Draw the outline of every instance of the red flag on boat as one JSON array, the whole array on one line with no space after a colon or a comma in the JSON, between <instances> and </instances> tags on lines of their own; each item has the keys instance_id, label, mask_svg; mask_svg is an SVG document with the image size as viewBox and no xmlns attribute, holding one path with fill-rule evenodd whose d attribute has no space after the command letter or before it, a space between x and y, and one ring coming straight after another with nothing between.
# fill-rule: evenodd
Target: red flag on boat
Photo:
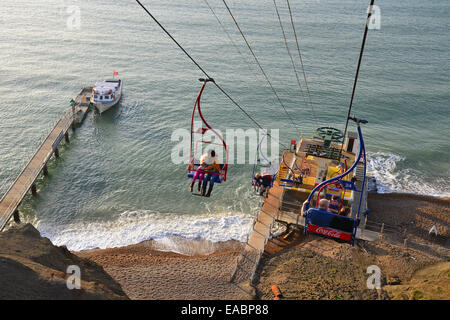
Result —
<instances>
[{"instance_id":1,"label":"red flag on boat","mask_svg":"<svg viewBox=\"0 0 450 320\"><path fill-rule=\"evenodd\" d=\"M118 75L120 74L116 71L114 71L113 75Z\"/></svg>"}]
</instances>

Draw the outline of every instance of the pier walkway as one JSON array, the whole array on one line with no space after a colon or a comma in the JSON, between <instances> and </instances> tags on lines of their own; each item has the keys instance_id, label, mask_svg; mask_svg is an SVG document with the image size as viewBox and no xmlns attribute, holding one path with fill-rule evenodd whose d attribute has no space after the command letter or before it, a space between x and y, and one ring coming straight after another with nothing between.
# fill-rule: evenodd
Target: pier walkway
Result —
<instances>
[{"instance_id":1,"label":"pier walkway","mask_svg":"<svg viewBox=\"0 0 450 320\"><path fill-rule=\"evenodd\" d=\"M18 208L30 188L33 194L36 194L36 187L35 182L42 170L44 175L48 175L47 164L53 154L59 158L58 146L64 137L67 143L69 140L69 128L75 129L75 123L81 123L89 109L89 101L90 95L89 88L83 88L77 97L73 106L66 111L64 115L56 124L53 129L41 144L36 152L28 163L0 200L0 232L4 229L10 219L13 215L16 221L19 221Z\"/></svg>"}]
</instances>

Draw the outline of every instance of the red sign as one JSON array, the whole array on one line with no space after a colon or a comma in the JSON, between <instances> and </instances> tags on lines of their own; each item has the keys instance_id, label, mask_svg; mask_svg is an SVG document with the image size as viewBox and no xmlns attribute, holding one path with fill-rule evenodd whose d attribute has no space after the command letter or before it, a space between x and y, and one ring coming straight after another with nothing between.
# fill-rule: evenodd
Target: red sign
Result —
<instances>
[{"instance_id":1,"label":"red sign","mask_svg":"<svg viewBox=\"0 0 450 320\"><path fill-rule=\"evenodd\" d=\"M120 74L116 71L114 71L113 75L118 75Z\"/></svg>"},{"instance_id":2,"label":"red sign","mask_svg":"<svg viewBox=\"0 0 450 320\"><path fill-rule=\"evenodd\" d=\"M330 237L339 239L344 240L349 242L351 239L351 234L349 233L343 232L333 229L323 227L315 226L317 225L308 224L308 226L307 231L323 235Z\"/></svg>"}]
</instances>

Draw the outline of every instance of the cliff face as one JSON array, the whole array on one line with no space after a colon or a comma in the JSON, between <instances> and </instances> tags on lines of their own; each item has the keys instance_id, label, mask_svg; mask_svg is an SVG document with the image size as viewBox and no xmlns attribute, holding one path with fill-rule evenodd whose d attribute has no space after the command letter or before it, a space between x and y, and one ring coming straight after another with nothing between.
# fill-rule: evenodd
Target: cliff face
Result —
<instances>
[{"instance_id":1,"label":"cliff face","mask_svg":"<svg viewBox=\"0 0 450 320\"><path fill-rule=\"evenodd\" d=\"M128 299L121 286L98 265L90 260L79 257L69 252L67 248L54 246L49 239L42 237L38 231L30 224L25 224L8 230L0 234L0 299ZM80 289L68 290L67 279L73 275L66 273L67 268L72 265L78 266L80 271Z\"/></svg>"}]
</instances>

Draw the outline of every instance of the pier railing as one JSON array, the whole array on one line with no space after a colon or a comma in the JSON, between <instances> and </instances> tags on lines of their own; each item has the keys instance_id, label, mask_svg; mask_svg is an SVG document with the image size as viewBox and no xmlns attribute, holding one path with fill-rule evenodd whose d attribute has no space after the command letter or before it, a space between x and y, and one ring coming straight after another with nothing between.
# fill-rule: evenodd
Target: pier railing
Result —
<instances>
[{"instance_id":1,"label":"pier railing","mask_svg":"<svg viewBox=\"0 0 450 320\"><path fill-rule=\"evenodd\" d=\"M239 286L243 282L248 281L253 282L260 260L265 250L266 245L272 233L271 232L275 223L276 215L266 212L264 208L265 201L263 202L258 215L254 218L251 230L247 237L246 241L241 250L237 258L235 269L231 276L230 281L231 282ZM269 190L269 196L271 196L271 192ZM241 287L241 289L245 291L245 289Z\"/></svg>"},{"instance_id":2,"label":"pier railing","mask_svg":"<svg viewBox=\"0 0 450 320\"><path fill-rule=\"evenodd\" d=\"M73 122L73 113L72 109L68 109L65 113L64 116L57 121L53 128L39 146L36 151L18 176L11 184L0 201L0 231L2 231L8 222L39 175L39 174L55 151L58 145Z\"/></svg>"}]
</instances>

